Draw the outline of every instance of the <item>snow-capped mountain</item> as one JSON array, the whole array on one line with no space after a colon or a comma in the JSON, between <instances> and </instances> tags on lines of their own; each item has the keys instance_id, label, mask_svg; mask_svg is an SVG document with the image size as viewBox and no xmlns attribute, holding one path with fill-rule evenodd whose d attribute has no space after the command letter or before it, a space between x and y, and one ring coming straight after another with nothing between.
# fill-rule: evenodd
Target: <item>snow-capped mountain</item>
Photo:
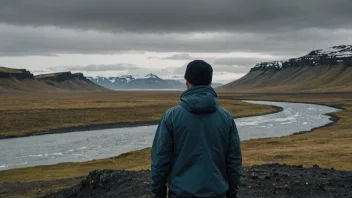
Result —
<instances>
[{"instance_id":1,"label":"snow-capped mountain","mask_svg":"<svg viewBox=\"0 0 352 198\"><path fill-rule=\"evenodd\" d=\"M270 69L275 70L281 70L287 68L291 68L309 66L319 66L329 65L331 66L340 64L345 65L351 65L352 59L352 45L339 45L341 46L336 46L325 49L315 50L304 56L281 61L264 62L256 64L251 71L264 70Z\"/></svg>"},{"instance_id":2,"label":"snow-capped mountain","mask_svg":"<svg viewBox=\"0 0 352 198\"><path fill-rule=\"evenodd\" d=\"M312 93L321 92L350 92L352 89L352 45L343 45L341 46L335 46L330 48L312 51L304 56L283 61L266 62L257 64L251 71L241 78L235 81L221 87L221 89L228 90L236 90L236 92L276 93L281 92L299 93L308 92Z\"/></svg>"},{"instance_id":3,"label":"snow-capped mountain","mask_svg":"<svg viewBox=\"0 0 352 198\"><path fill-rule=\"evenodd\" d=\"M171 78L162 78L152 73L143 76L138 76L138 77L130 75L126 75L118 77L87 77L88 79L97 84L104 87L115 90L126 89L170 89L185 90L185 80L180 78L179 76L174 76L170 79ZM214 88L223 85L218 83L213 83Z\"/></svg>"},{"instance_id":4,"label":"snow-capped mountain","mask_svg":"<svg viewBox=\"0 0 352 198\"><path fill-rule=\"evenodd\" d=\"M88 79L97 84L103 86L107 88L116 90L117 89L184 89L185 85L179 81L177 80L173 80L163 79L152 73L151 73L141 77L135 77L131 75L126 75L118 77L87 77Z\"/></svg>"},{"instance_id":5,"label":"snow-capped mountain","mask_svg":"<svg viewBox=\"0 0 352 198\"><path fill-rule=\"evenodd\" d=\"M148 74L144 77L147 78L151 78L158 79L160 78L156 75L152 73Z\"/></svg>"}]
</instances>

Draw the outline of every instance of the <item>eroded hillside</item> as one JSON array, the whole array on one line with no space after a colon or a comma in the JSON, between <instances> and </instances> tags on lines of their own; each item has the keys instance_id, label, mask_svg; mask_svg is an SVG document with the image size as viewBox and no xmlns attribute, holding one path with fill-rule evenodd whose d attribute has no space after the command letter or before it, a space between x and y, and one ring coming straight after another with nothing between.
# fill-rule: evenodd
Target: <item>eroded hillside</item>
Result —
<instances>
[{"instance_id":1,"label":"eroded hillside","mask_svg":"<svg viewBox=\"0 0 352 198\"><path fill-rule=\"evenodd\" d=\"M0 93L5 93L28 92L59 92L82 91L86 92L89 91L105 91L108 90L93 83L85 77L81 73L73 74L71 72L55 73L35 76L27 70L23 69L15 69L3 67L0 67Z\"/></svg>"},{"instance_id":2,"label":"eroded hillside","mask_svg":"<svg viewBox=\"0 0 352 198\"><path fill-rule=\"evenodd\" d=\"M344 45L342 46L337 46L322 50L315 50L304 56L283 61L264 62L256 65L251 69L249 73L240 79L220 88L223 89L233 90L243 92L290 92L294 91L301 92L345 92L352 91L352 46Z\"/></svg>"}]
</instances>

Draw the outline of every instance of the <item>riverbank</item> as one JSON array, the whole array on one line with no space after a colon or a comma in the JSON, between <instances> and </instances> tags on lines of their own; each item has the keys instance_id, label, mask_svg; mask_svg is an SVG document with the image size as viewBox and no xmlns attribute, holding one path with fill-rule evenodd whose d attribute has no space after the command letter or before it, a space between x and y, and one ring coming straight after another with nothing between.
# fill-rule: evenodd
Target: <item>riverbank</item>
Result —
<instances>
[{"instance_id":1,"label":"riverbank","mask_svg":"<svg viewBox=\"0 0 352 198\"><path fill-rule=\"evenodd\" d=\"M352 140L352 93L306 94L279 94L275 95L259 94L249 94L245 95L233 93L220 93L221 100L270 100L300 102L323 104L336 107L345 110L331 114L341 119L336 124L326 127L317 129L309 133L277 138L272 138L244 141L242 142L243 160L245 167L250 167L258 164L277 163L297 165L302 165L305 167L312 167L315 163L325 168L334 168L340 170L352 170L352 146L350 143ZM150 148L124 154L114 158L93 161L82 163L66 163L49 166L42 166L30 168L12 170L0 172L0 182L33 181L50 180L70 178L87 175L91 171L98 169L105 169L134 170L149 169L150 165ZM28 192L33 193L44 192L43 189L35 188ZM51 189L50 187L46 187L45 190ZM53 189L58 190L54 185Z\"/></svg>"},{"instance_id":2,"label":"riverbank","mask_svg":"<svg viewBox=\"0 0 352 198\"><path fill-rule=\"evenodd\" d=\"M24 95L14 94L0 95L0 115L7 115L0 118L0 139L59 133L96 130L157 124L163 113L172 106L179 104L179 97L182 92L107 92L97 94L93 93L49 94L28 94ZM227 99L220 99L220 104L231 112L234 117L250 116L269 113L277 112L278 109L263 105L255 105Z\"/></svg>"}]
</instances>

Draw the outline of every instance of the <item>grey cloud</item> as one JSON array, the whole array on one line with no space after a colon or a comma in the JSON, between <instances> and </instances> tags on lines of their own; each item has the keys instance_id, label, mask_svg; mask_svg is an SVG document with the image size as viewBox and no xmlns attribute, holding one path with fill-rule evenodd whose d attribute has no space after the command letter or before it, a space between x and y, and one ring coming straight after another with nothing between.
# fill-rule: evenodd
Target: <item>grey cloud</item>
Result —
<instances>
[{"instance_id":1,"label":"grey cloud","mask_svg":"<svg viewBox=\"0 0 352 198\"><path fill-rule=\"evenodd\" d=\"M120 0L116 1L108 0L64 0L60 1L40 0L2 0L0 10L0 22L7 24L37 26L53 26L76 29L97 30L116 32L138 32L142 33L149 32L163 33L178 32L221 32L225 31L248 32L263 32L288 31L313 27L320 28L351 28L351 16L352 0L297 0L293 1L275 0L192 0L167 1L163 0Z\"/></svg>"},{"instance_id":2,"label":"grey cloud","mask_svg":"<svg viewBox=\"0 0 352 198\"><path fill-rule=\"evenodd\" d=\"M244 73L244 74L248 72L249 72L250 68L251 67L235 66L214 66L214 72L220 72L237 73Z\"/></svg>"},{"instance_id":3,"label":"grey cloud","mask_svg":"<svg viewBox=\"0 0 352 198\"><path fill-rule=\"evenodd\" d=\"M183 54L173 54L172 56L168 57L159 58L157 59L166 60L183 60L187 61L198 60L204 60L210 62L211 62L216 58L210 57L194 57L189 54L185 53L181 53Z\"/></svg>"},{"instance_id":4,"label":"grey cloud","mask_svg":"<svg viewBox=\"0 0 352 198\"><path fill-rule=\"evenodd\" d=\"M186 53L178 53L167 57L149 57L149 59L153 59L166 60L187 60L198 59L196 58L191 56L190 54Z\"/></svg>"},{"instance_id":5,"label":"grey cloud","mask_svg":"<svg viewBox=\"0 0 352 198\"><path fill-rule=\"evenodd\" d=\"M220 58L214 59L213 64L217 65L234 66L252 66L256 64L257 63L267 61L271 61L274 59L272 58L252 58L254 57L248 58L243 58L237 57L235 58Z\"/></svg>"},{"instance_id":6,"label":"grey cloud","mask_svg":"<svg viewBox=\"0 0 352 198\"><path fill-rule=\"evenodd\" d=\"M100 65L96 65L78 66L59 66L46 68L51 71L60 71L64 70L69 71L114 71L131 70L135 70L140 68L135 65L131 64L126 64L122 63L120 64Z\"/></svg>"},{"instance_id":7,"label":"grey cloud","mask_svg":"<svg viewBox=\"0 0 352 198\"><path fill-rule=\"evenodd\" d=\"M270 61L274 60L272 59L274 58L259 58L247 57L249 58L243 57L234 57L226 58L206 57L194 57L188 54L175 54L169 57L159 58L159 59L163 60L167 59L168 60L189 60L187 61L194 60L205 60L212 64L216 65L231 66L252 66L259 62ZM157 58L155 57L154 57L152 58Z\"/></svg>"},{"instance_id":8,"label":"grey cloud","mask_svg":"<svg viewBox=\"0 0 352 198\"><path fill-rule=\"evenodd\" d=\"M175 54L169 57L162 58L160 59L167 60L187 60L194 59L188 54Z\"/></svg>"},{"instance_id":9,"label":"grey cloud","mask_svg":"<svg viewBox=\"0 0 352 198\"><path fill-rule=\"evenodd\" d=\"M188 65L183 65L183 66L175 68L173 71L174 74L180 75L184 75L186 70L186 66Z\"/></svg>"},{"instance_id":10,"label":"grey cloud","mask_svg":"<svg viewBox=\"0 0 352 198\"><path fill-rule=\"evenodd\" d=\"M293 56L302 55L311 50L337 45L352 43L352 21L352 0L297 0L293 1L275 0L179 0L175 1L155 0L121 0L117 1L107 0L64 0L60 1L40 0L2 0L0 8L0 56L26 56L30 55L51 56L68 53L85 54L114 54L129 51L177 52L181 53L167 59L178 60L190 60L186 53L197 52L251 52L284 56ZM227 66L232 64L230 60L218 60Z\"/></svg>"},{"instance_id":11,"label":"grey cloud","mask_svg":"<svg viewBox=\"0 0 352 198\"><path fill-rule=\"evenodd\" d=\"M214 73L224 72L233 73L244 73L244 74L248 72L249 71L251 67L247 67L232 65L234 66L217 65L212 65L213 67ZM183 75L185 73L186 69L186 65L183 66L179 67L178 67L173 70L173 73L179 75Z\"/></svg>"},{"instance_id":12,"label":"grey cloud","mask_svg":"<svg viewBox=\"0 0 352 198\"><path fill-rule=\"evenodd\" d=\"M53 27L37 28L12 26L0 24L0 56L46 55L67 54L73 53L80 54L113 54L131 51L176 52L182 52L183 56L177 55L177 58L188 58L186 53L197 52L217 52L221 53L232 52L250 52L286 56L292 56L303 55L307 53L311 50L329 47L334 45L347 44L352 43L352 30L344 29L329 30L327 29L312 29L292 31L284 34L274 32L269 34L263 33L259 34L253 33L249 34L229 33L214 33L210 37L202 35L195 38L188 34L165 34L161 35L157 34L119 33L105 33L93 31L77 31L65 29L58 29Z\"/></svg>"}]
</instances>

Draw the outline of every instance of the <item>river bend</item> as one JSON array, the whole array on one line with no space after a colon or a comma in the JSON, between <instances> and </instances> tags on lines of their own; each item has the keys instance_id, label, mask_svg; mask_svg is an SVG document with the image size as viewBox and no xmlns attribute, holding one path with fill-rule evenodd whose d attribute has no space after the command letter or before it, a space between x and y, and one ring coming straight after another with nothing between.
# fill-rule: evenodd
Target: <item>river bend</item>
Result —
<instances>
[{"instance_id":1,"label":"river bend","mask_svg":"<svg viewBox=\"0 0 352 198\"><path fill-rule=\"evenodd\" d=\"M122 153L145 148L151 146L157 125L123 128L92 131L55 134L0 140L0 170L52 164L64 162L81 162L96 159L101 159L116 156ZM259 101L245 101L250 103L272 105L282 107L284 110L278 113L249 117L235 119L241 140L245 140L261 138L287 136L297 132L308 131L314 128L322 126L332 122L326 114L338 111L338 109L321 105L297 103Z\"/></svg>"}]
</instances>

